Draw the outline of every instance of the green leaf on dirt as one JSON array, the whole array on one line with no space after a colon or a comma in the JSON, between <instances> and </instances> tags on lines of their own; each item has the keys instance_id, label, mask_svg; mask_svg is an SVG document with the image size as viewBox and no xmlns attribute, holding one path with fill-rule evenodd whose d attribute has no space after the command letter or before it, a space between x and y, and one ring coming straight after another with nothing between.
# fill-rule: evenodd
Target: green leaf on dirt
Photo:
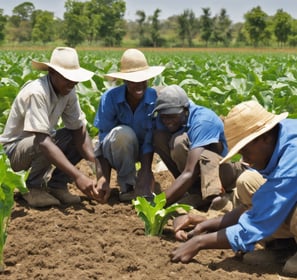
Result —
<instances>
[{"instance_id":1,"label":"green leaf on dirt","mask_svg":"<svg viewBox=\"0 0 297 280\"><path fill-rule=\"evenodd\" d=\"M180 209L182 209L188 212L192 209L192 206L184 204L180 204L176 203L171 205L166 208L164 208L166 204L166 197L164 192L154 195L153 201L149 202L146 198L137 196L136 199L132 200L132 203L134 206L138 216L144 221L145 225L145 235L158 236L162 235L164 227L169 219Z\"/></svg>"}]
</instances>

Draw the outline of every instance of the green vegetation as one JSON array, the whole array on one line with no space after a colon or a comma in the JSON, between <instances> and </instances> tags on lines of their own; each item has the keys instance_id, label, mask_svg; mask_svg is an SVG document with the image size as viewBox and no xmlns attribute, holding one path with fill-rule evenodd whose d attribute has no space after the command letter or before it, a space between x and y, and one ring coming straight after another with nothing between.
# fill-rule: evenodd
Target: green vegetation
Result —
<instances>
[{"instance_id":1,"label":"green vegetation","mask_svg":"<svg viewBox=\"0 0 297 280\"><path fill-rule=\"evenodd\" d=\"M216 51L193 49L152 49L143 49L150 65L165 65L166 69L161 76L150 81L150 86L177 84L184 88L192 100L196 103L211 108L220 115L225 115L236 104L246 100L256 99L267 109L276 113L288 111L291 118L297 118L297 55L283 52L272 52L250 51L242 52L238 50L220 52ZM0 67L0 112L0 134L2 132L13 101L19 90L24 83L45 74L31 69L31 60L48 61L52 50L31 50L29 51L0 51L1 62ZM81 66L96 72L91 81L84 82L77 85L77 90L82 108L86 115L88 122L88 128L92 137L96 136L97 131L93 126L94 116L102 93L111 85L104 78L105 73L118 70L118 65L123 49L103 49L99 50L79 50ZM16 187L21 191L25 191L24 179L26 175L15 173L10 168L6 157L0 148L0 230L0 256L3 264L3 247L5 243L7 232L7 224L13 204L13 192ZM179 206L167 209L163 209L166 203L163 195L155 197L153 205L149 205L144 200L138 199L134 201L135 208L144 220L147 234L160 234L165 221Z\"/></svg>"},{"instance_id":2,"label":"green vegetation","mask_svg":"<svg viewBox=\"0 0 297 280\"><path fill-rule=\"evenodd\" d=\"M145 225L145 235L158 236L162 235L163 230L169 218L180 209L187 211L187 212L192 209L192 206L184 204L178 204L176 203L165 208L166 202L166 197L164 192L154 196L154 200L150 203L143 197L138 197L134 200L131 201L134 206L138 216L144 221Z\"/></svg>"},{"instance_id":3,"label":"green vegetation","mask_svg":"<svg viewBox=\"0 0 297 280\"><path fill-rule=\"evenodd\" d=\"M0 146L0 271L4 271L4 248L7 236L7 232L9 221L14 203L14 190L17 188L20 192L25 193L27 192L25 181L28 174L28 172L21 172L15 173L11 168L8 160L3 150L2 146Z\"/></svg>"},{"instance_id":4,"label":"green vegetation","mask_svg":"<svg viewBox=\"0 0 297 280\"><path fill-rule=\"evenodd\" d=\"M177 84L184 88L195 103L211 108L219 115L226 115L232 106L245 100L256 99L266 108L276 113L288 111L291 117L297 117L297 72L296 68L297 58L295 54L275 52L267 53L259 52L223 52L186 49L153 49L142 49L146 55L150 65L165 65L166 69L161 76L150 81L150 86ZM103 77L107 72L116 71L123 49L103 50L90 51L80 50L81 66L96 72L93 79L78 85L77 90L82 108L86 115L89 125L90 135L95 136L98 132L93 126L94 116L102 93L112 85ZM1 60L0 67L0 92L1 96L0 109L2 113L0 117L0 134L2 131L12 103L21 86L26 82L44 74L38 71L31 71L31 58L42 61L49 61L50 51L37 51L0 51Z\"/></svg>"},{"instance_id":5,"label":"green vegetation","mask_svg":"<svg viewBox=\"0 0 297 280\"><path fill-rule=\"evenodd\" d=\"M201 7L202 13L199 17L190 9L185 9L181 14L173 15L165 20L160 20L161 10L157 8L152 15L147 15L145 11L141 10L136 11L137 20L133 21L128 21L124 19L126 4L124 0L91 0L87 1L67 0L65 4L65 11L63 19L55 18L52 12L35 9L34 5L30 2L24 2L13 8L12 16L4 15L0 8L0 43L11 45L32 45L65 44L71 46L104 46L113 47L117 46L154 47L240 47L244 46L263 47L270 47L297 46L297 20L280 8L274 15L269 15L258 6L253 8L245 13L243 22L237 23L231 21L227 10L223 9L217 14L213 16L209 7Z\"/></svg>"}]
</instances>

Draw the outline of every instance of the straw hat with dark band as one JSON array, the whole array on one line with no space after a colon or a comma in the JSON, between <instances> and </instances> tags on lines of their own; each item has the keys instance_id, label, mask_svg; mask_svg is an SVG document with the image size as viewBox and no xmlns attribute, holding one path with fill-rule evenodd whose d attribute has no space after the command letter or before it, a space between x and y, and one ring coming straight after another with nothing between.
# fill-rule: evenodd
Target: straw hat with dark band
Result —
<instances>
[{"instance_id":1,"label":"straw hat with dark band","mask_svg":"<svg viewBox=\"0 0 297 280\"><path fill-rule=\"evenodd\" d=\"M233 157L236 154L244 147L259 136L270 130L282 120L288 116L287 111L279 115L274 114L267 111L256 101L246 101L248 102L243 102L235 106L228 114L224 119L224 126L226 139L228 144L229 152L221 161L222 163Z\"/></svg>"},{"instance_id":2,"label":"straw hat with dark band","mask_svg":"<svg viewBox=\"0 0 297 280\"><path fill-rule=\"evenodd\" d=\"M120 79L133 82L140 82L148 80L160 74L166 67L160 66L149 66L146 59L144 55L140 50L134 49L127 49L123 54L120 63L120 72L110 73L106 74L105 77L113 79Z\"/></svg>"},{"instance_id":3,"label":"straw hat with dark band","mask_svg":"<svg viewBox=\"0 0 297 280\"><path fill-rule=\"evenodd\" d=\"M89 80L95 74L90 71L80 67L78 56L76 50L72 48L66 47L56 47L52 53L51 57L50 62L44 62L32 61L32 67L38 70L48 71L49 67L53 69L59 73L65 78L71 81L76 82L81 82Z\"/></svg>"}]
</instances>

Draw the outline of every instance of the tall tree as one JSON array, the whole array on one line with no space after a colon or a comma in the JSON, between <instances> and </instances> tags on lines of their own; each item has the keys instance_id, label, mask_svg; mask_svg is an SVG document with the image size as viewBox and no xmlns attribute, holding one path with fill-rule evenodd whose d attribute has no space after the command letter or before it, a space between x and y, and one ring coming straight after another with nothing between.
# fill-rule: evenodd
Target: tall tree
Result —
<instances>
[{"instance_id":1,"label":"tall tree","mask_svg":"<svg viewBox=\"0 0 297 280\"><path fill-rule=\"evenodd\" d=\"M205 42L207 46L212 33L213 23L211 16L210 8L202 8L203 14L200 18L200 31L202 40L205 41Z\"/></svg>"},{"instance_id":2,"label":"tall tree","mask_svg":"<svg viewBox=\"0 0 297 280\"><path fill-rule=\"evenodd\" d=\"M13 8L13 12L12 10L13 15L17 16L19 17L21 21L29 21L31 20L31 16L35 9L35 7L33 3L29 2L23 2L23 3Z\"/></svg>"},{"instance_id":3,"label":"tall tree","mask_svg":"<svg viewBox=\"0 0 297 280\"><path fill-rule=\"evenodd\" d=\"M84 13L84 3L82 2L78 2L74 0L67 0L65 4L66 11L64 14L64 18L65 28L64 37L66 41L67 45L74 47L79 44L83 42L86 38L85 30L88 28L88 19L86 15Z\"/></svg>"},{"instance_id":4,"label":"tall tree","mask_svg":"<svg viewBox=\"0 0 297 280\"><path fill-rule=\"evenodd\" d=\"M156 47L160 46L161 39L160 32L160 24L159 15L161 11L160 9L156 9L154 12L153 16L150 17L151 21L151 38L153 46Z\"/></svg>"},{"instance_id":5,"label":"tall tree","mask_svg":"<svg viewBox=\"0 0 297 280\"><path fill-rule=\"evenodd\" d=\"M126 7L125 1L121 0L91 0L87 5L86 14L90 21L89 26L95 35L97 40L103 40L106 46L113 46L120 45L124 35L125 35L125 26L124 15ZM95 15L95 20L91 20Z\"/></svg>"},{"instance_id":6,"label":"tall tree","mask_svg":"<svg viewBox=\"0 0 297 280\"><path fill-rule=\"evenodd\" d=\"M88 23L85 33L88 41L93 42L100 39L100 27L103 23L102 14L99 6L99 8L98 9L96 2L91 1L87 1L86 3L85 1L85 12L87 17Z\"/></svg>"},{"instance_id":7,"label":"tall tree","mask_svg":"<svg viewBox=\"0 0 297 280\"><path fill-rule=\"evenodd\" d=\"M126 33L125 30L125 25L124 16L126 8L126 4L125 1L121 0L105 0L105 2L110 3L106 6L106 10L104 14L104 18L105 28L101 30L104 33L101 33L105 39L105 44L108 46L120 46L123 38Z\"/></svg>"},{"instance_id":8,"label":"tall tree","mask_svg":"<svg viewBox=\"0 0 297 280\"><path fill-rule=\"evenodd\" d=\"M55 37L55 25L54 14L51 12L38 10L33 13L34 21L33 19L32 40L35 42L40 42L45 43L53 41Z\"/></svg>"},{"instance_id":9,"label":"tall tree","mask_svg":"<svg viewBox=\"0 0 297 280\"><path fill-rule=\"evenodd\" d=\"M267 25L267 21L268 15L264 12L262 10L260 6L257 6L250 11L248 12L244 15L245 21L244 25L249 35L249 37L254 47L258 46L259 42L264 42L267 38L268 34L266 29Z\"/></svg>"},{"instance_id":10,"label":"tall tree","mask_svg":"<svg viewBox=\"0 0 297 280\"><path fill-rule=\"evenodd\" d=\"M2 9L0 9L0 42L2 42L4 40L5 36L5 27L7 20L6 16L4 16L4 10Z\"/></svg>"},{"instance_id":11,"label":"tall tree","mask_svg":"<svg viewBox=\"0 0 297 280\"><path fill-rule=\"evenodd\" d=\"M7 30L7 36L8 40L13 41L21 42L26 41L30 41L31 39L32 25L32 20L31 16L35 9L35 6L30 2L25 2L13 8L12 15L9 19L7 25L6 32Z\"/></svg>"},{"instance_id":12,"label":"tall tree","mask_svg":"<svg viewBox=\"0 0 297 280\"><path fill-rule=\"evenodd\" d=\"M139 40L139 44L140 46L145 45L145 27L146 15L144 11L142 10L138 10L137 9L136 14L138 17L136 20L136 21L138 25Z\"/></svg>"},{"instance_id":13,"label":"tall tree","mask_svg":"<svg viewBox=\"0 0 297 280\"><path fill-rule=\"evenodd\" d=\"M292 18L289 14L285 12L281 9L278 9L276 13L273 18L274 28L274 33L277 39L278 43L282 44L286 44L288 40L289 35L291 31L292 25L291 27Z\"/></svg>"},{"instance_id":14,"label":"tall tree","mask_svg":"<svg viewBox=\"0 0 297 280\"><path fill-rule=\"evenodd\" d=\"M180 39L182 42L183 47L185 47L185 43L187 30L187 16L184 11L183 14L179 15L177 19L178 21L178 35Z\"/></svg>"},{"instance_id":15,"label":"tall tree","mask_svg":"<svg viewBox=\"0 0 297 280\"><path fill-rule=\"evenodd\" d=\"M193 11L193 10L186 9L179 17L178 15L179 32L179 36L182 41L183 45L184 45L186 39L188 43L188 46L192 47L193 45L193 39L197 32L198 25L197 20Z\"/></svg>"},{"instance_id":16,"label":"tall tree","mask_svg":"<svg viewBox=\"0 0 297 280\"><path fill-rule=\"evenodd\" d=\"M295 47L297 46L297 21L296 19L292 19L291 30L288 40L288 42L290 46Z\"/></svg>"},{"instance_id":17,"label":"tall tree","mask_svg":"<svg viewBox=\"0 0 297 280\"><path fill-rule=\"evenodd\" d=\"M229 45L232 38L231 30L231 26L232 22L227 14L226 10L225 9L221 9L219 16L215 16L213 22L213 31L211 37L212 41L216 43L221 43L225 46Z\"/></svg>"}]
</instances>

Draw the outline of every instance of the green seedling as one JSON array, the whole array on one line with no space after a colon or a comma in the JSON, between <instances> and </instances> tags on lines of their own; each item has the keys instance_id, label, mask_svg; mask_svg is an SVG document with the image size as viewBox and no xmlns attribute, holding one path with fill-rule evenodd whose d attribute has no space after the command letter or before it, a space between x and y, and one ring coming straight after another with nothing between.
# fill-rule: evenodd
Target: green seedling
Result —
<instances>
[{"instance_id":1,"label":"green seedling","mask_svg":"<svg viewBox=\"0 0 297 280\"><path fill-rule=\"evenodd\" d=\"M156 236L161 236L163 232L164 227L167 223L168 219L172 217L175 212L179 209L182 209L188 212L188 211L192 209L192 206L184 204L180 204L176 203L165 208L166 202L166 197L164 191L156 196L155 194L153 201L149 202L146 198L142 197L136 197L132 202L133 206L134 206L138 216L144 221L145 225L145 235Z\"/></svg>"},{"instance_id":2,"label":"green seedling","mask_svg":"<svg viewBox=\"0 0 297 280\"><path fill-rule=\"evenodd\" d=\"M29 172L14 172L11 168L8 159L0 145L0 271L3 271L5 267L4 262L4 247L6 240L7 236L7 232L9 221L14 203L14 191L16 188L22 193L28 192L25 182L28 176Z\"/></svg>"}]
</instances>

